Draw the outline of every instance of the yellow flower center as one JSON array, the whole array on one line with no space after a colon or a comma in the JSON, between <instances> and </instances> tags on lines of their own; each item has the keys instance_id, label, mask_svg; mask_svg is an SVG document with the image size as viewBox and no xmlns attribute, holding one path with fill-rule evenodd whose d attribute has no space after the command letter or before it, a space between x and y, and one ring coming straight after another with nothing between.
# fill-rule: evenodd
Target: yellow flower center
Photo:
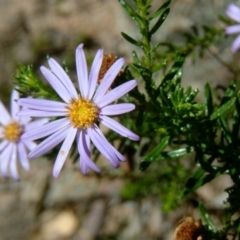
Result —
<instances>
[{"instance_id":1,"label":"yellow flower center","mask_svg":"<svg viewBox=\"0 0 240 240\"><path fill-rule=\"evenodd\" d=\"M20 124L16 122L13 122L4 127L4 139L9 140L7 141L15 142L15 143L19 141L20 137L23 132L23 128Z\"/></svg>"},{"instance_id":2,"label":"yellow flower center","mask_svg":"<svg viewBox=\"0 0 240 240\"><path fill-rule=\"evenodd\" d=\"M71 105L67 107L69 112L68 112L70 120L70 121L75 128L80 128L85 129L93 125L93 123L95 123L98 117L99 113L98 109L94 103L89 100L82 98L78 98L80 99L75 99L71 100Z\"/></svg>"}]
</instances>

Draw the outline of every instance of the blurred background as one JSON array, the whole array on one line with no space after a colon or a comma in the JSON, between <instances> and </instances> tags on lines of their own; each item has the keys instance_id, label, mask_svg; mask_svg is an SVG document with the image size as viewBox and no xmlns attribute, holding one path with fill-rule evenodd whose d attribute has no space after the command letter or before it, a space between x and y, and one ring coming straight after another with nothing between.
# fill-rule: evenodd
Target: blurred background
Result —
<instances>
[{"instance_id":1,"label":"blurred background","mask_svg":"<svg viewBox=\"0 0 240 240\"><path fill-rule=\"evenodd\" d=\"M125 163L118 169L112 169L105 160L99 160L99 164L103 170L101 176L91 172L86 176L81 175L78 167L78 163L74 164L70 161L66 161L64 168L57 179L53 179L51 175L53 160L40 159L31 161L31 172L21 172L21 182L16 182L11 179L0 178L0 240L9 240L24 239L29 240L66 240L70 239L93 240L108 240L112 239L125 240L140 239L164 240L173 239L174 230L181 219L189 215L198 218L197 202L201 200L210 210L217 224L224 206L223 202L227 195L222 189L230 185L230 180L223 177L203 187L181 204L176 201L176 194L184 187L184 182L176 182L175 174L186 180L188 174L181 169L176 173L167 165L158 169L154 163L155 171L149 170L142 174L138 169L139 156L133 160L133 164ZM10 93L13 85L12 80L18 63L33 64L37 73L40 65L46 65L47 56L55 57L61 64L64 60L69 68L69 73L72 79L76 79L75 66L75 49L78 44L83 42L85 51L90 63L97 49L101 47L108 53L113 53L120 57L125 57L127 62L131 62L131 52L134 48L122 38L120 32L125 32L134 37L139 37L138 29L116 0L0 0L0 98L8 106ZM171 41L180 45L184 41L181 33L186 32L193 26L201 27L203 24L222 27L218 17L219 13L224 15L227 6L231 1L240 4L240 1L218 0L172 0L171 11L167 19L156 35L154 41ZM197 88L201 91L205 82L210 81L212 86L227 85L232 79L232 75L214 55L219 55L221 60L239 68L239 54L233 55L230 51L230 47L233 37L228 38L217 47L214 47L201 58L196 57L194 62L191 58L187 59L184 69L183 81L185 85L190 85ZM154 0L151 9L157 9L164 1ZM175 164L172 169L177 169Z\"/></svg>"}]
</instances>

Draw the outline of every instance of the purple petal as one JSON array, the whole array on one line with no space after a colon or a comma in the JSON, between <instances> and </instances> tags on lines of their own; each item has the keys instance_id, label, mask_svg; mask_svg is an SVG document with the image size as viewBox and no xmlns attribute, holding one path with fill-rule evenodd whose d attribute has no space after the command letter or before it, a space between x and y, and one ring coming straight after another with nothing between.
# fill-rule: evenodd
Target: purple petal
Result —
<instances>
[{"instance_id":1,"label":"purple petal","mask_svg":"<svg viewBox=\"0 0 240 240\"><path fill-rule=\"evenodd\" d=\"M234 41L231 47L232 52L235 52L233 53L237 52L240 47L240 34Z\"/></svg>"},{"instance_id":2,"label":"purple petal","mask_svg":"<svg viewBox=\"0 0 240 240\"><path fill-rule=\"evenodd\" d=\"M62 83L50 70L43 66L39 68L41 69L40 70L46 79L53 88L62 99L67 103L71 100L71 96L65 87Z\"/></svg>"},{"instance_id":3,"label":"purple petal","mask_svg":"<svg viewBox=\"0 0 240 240\"><path fill-rule=\"evenodd\" d=\"M55 101L42 99L34 99L26 98L22 98L18 100L18 104L27 108L35 110L48 111L67 112L67 110L66 108L68 105L62 102Z\"/></svg>"},{"instance_id":4,"label":"purple petal","mask_svg":"<svg viewBox=\"0 0 240 240\"><path fill-rule=\"evenodd\" d=\"M93 143L96 147L110 162L115 168L119 166L118 158L109 146L108 141L97 133L96 128L99 128L96 126L93 128L88 128L87 131L90 138Z\"/></svg>"},{"instance_id":5,"label":"purple petal","mask_svg":"<svg viewBox=\"0 0 240 240\"><path fill-rule=\"evenodd\" d=\"M26 140L28 141L33 140L39 139L47 136L64 128L68 125L69 125L69 121L67 118L63 118L51 122L47 124L41 126L30 131L24 133L21 137L21 139Z\"/></svg>"},{"instance_id":6,"label":"purple petal","mask_svg":"<svg viewBox=\"0 0 240 240\"><path fill-rule=\"evenodd\" d=\"M2 149L3 151L8 143L8 141L6 140L2 140L4 141L0 142L0 155L2 151ZM1 161L1 160L0 159L0 161Z\"/></svg>"},{"instance_id":7,"label":"purple petal","mask_svg":"<svg viewBox=\"0 0 240 240\"><path fill-rule=\"evenodd\" d=\"M105 106L114 101L118 99L123 96L130 91L135 87L137 86L137 81L135 80L131 80L123 84L118 87L115 88L109 92L104 96L103 96L99 102L95 102L99 108L105 107Z\"/></svg>"},{"instance_id":8,"label":"purple petal","mask_svg":"<svg viewBox=\"0 0 240 240\"><path fill-rule=\"evenodd\" d=\"M48 63L52 71L62 83L65 87L71 96L72 98L77 99L78 97L77 91L76 90L72 82L69 77L60 65L52 58L51 57L48 61Z\"/></svg>"},{"instance_id":9,"label":"purple petal","mask_svg":"<svg viewBox=\"0 0 240 240\"><path fill-rule=\"evenodd\" d=\"M81 96L86 98L88 94L89 89L88 74L87 65L85 55L83 49L83 44L81 44L77 47L76 52L76 64L78 80L79 87L81 95Z\"/></svg>"},{"instance_id":10,"label":"purple petal","mask_svg":"<svg viewBox=\"0 0 240 240\"><path fill-rule=\"evenodd\" d=\"M98 128L96 128L97 133L103 138L105 139L108 145L108 149L109 148L116 154L117 158L121 161L126 161L126 158L112 146L107 140L100 129Z\"/></svg>"},{"instance_id":11,"label":"purple petal","mask_svg":"<svg viewBox=\"0 0 240 240\"><path fill-rule=\"evenodd\" d=\"M17 169L17 147L15 143L13 146L13 148L12 153L10 161L10 170L13 177L17 182L19 179L19 175Z\"/></svg>"},{"instance_id":12,"label":"purple petal","mask_svg":"<svg viewBox=\"0 0 240 240\"><path fill-rule=\"evenodd\" d=\"M114 81L116 77L119 73L125 61L123 58L120 58L114 63L106 73L99 87L96 92L95 96L94 97L94 102L99 102L110 87L113 82Z\"/></svg>"},{"instance_id":13,"label":"purple petal","mask_svg":"<svg viewBox=\"0 0 240 240\"><path fill-rule=\"evenodd\" d=\"M1 156L0 167L1 173L5 179L6 178L8 177L8 165L10 160L10 156L11 157L14 144L12 143L8 143L8 144L5 149L0 156Z\"/></svg>"},{"instance_id":14,"label":"purple petal","mask_svg":"<svg viewBox=\"0 0 240 240\"><path fill-rule=\"evenodd\" d=\"M17 101L19 98L19 93L15 90L13 90L11 96L11 115L14 120L19 120L19 117L15 115L17 114L17 113L20 109L19 104L18 106Z\"/></svg>"},{"instance_id":15,"label":"purple petal","mask_svg":"<svg viewBox=\"0 0 240 240\"><path fill-rule=\"evenodd\" d=\"M67 114L67 109L66 112L60 111L56 112L58 111L53 112L51 111L46 111L30 110L22 110L20 111L19 111L17 115L22 117L22 116L39 117L55 117L66 116Z\"/></svg>"},{"instance_id":16,"label":"purple petal","mask_svg":"<svg viewBox=\"0 0 240 240\"><path fill-rule=\"evenodd\" d=\"M0 117L1 115L0 120L0 122L1 124L6 126L10 121L11 123L11 118L7 110L4 105L3 105L1 101L0 102Z\"/></svg>"},{"instance_id":17,"label":"purple petal","mask_svg":"<svg viewBox=\"0 0 240 240\"><path fill-rule=\"evenodd\" d=\"M123 136L135 141L137 141L141 138L140 137L116 121L106 116L101 116L100 119L101 123L107 127L118 133Z\"/></svg>"},{"instance_id":18,"label":"purple petal","mask_svg":"<svg viewBox=\"0 0 240 240\"><path fill-rule=\"evenodd\" d=\"M89 88L88 99L91 99L96 88L97 80L98 82L99 72L102 64L103 56L103 51L101 48L97 53L94 59L91 69L89 77Z\"/></svg>"},{"instance_id":19,"label":"purple petal","mask_svg":"<svg viewBox=\"0 0 240 240\"><path fill-rule=\"evenodd\" d=\"M226 34L230 34L239 33L240 31L240 26L238 23L237 25L233 25L226 28L225 31Z\"/></svg>"},{"instance_id":20,"label":"purple petal","mask_svg":"<svg viewBox=\"0 0 240 240\"><path fill-rule=\"evenodd\" d=\"M0 127L0 139L3 138L4 134L4 130L3 127ZM0 149L0 151L1 151L1 150Z\"/></svg>"},{"instance_id":21,"label":"purple petal","mask_svg":"<svg viewBox=\"0 0 240 240\"><path fill-rule=\"evenodd\" d=\"M80 154L80 166L81 166L81 162L85 162L86 165L93 170L97 172L100 172L100 170L96 164L90 159L90 141L89 137L86 133L85 131L80 131L79 136L78 146L78 150ZM85 174L87 173L85 165L83 163L83 169L81 168L81 169L84 175Z\"/></svg>"},{"instance_id":22,"label":"purple petal","mask_svg":"<svg viewBox=\"0 0 240 240\"><path fill-rule=\"evenodd\" d=\"M28 159L27 154L26 148L25 148L24 144L20 141L17 146L18 155L20 163L23 168L28 171L30 168Z\"/></svg>"},{"instance_id":23,"label":"purple petal","mask_svg":"<svg viewBox=\"0 0 240 240\"><path fill-rule=\"evenodd\" d=\"M240 22L240 9L237 5L233 4L230 4L227 9L226 12L226 13L228 16L229 17L234 20L238 22Z\"/></svg>"},{"instance_id":24,"label":"purple petal","mask_svg":"<svg viewBox=\"0 0 240 240\"><path fill-rule=\"evenodd\" d=\"M70 128L68 134L65 139L60 149L54 165L53 172L53 177L55 177L56 178L61 170L68 154L69 152L76 135L77 131L77 129L75 128Z\"/></svg>"},{"instance_id":25,"label":"purple petal","mask_svg":"<svg viewBox=\"0 0 240 240\"><path fill-rule=\"evenodd\" d=\"M60 143L66 137L70 127L68 126L66 126L66 127L56 132L44 140L36 147L29 153L29 158L36 158L42 155L43 155Z\"/></svg>"},{"instance_id":26,"label":"purple petal","mask_svg":"<svg viewBox=\"0 0 240 240\"><path fill-rule=\"evenodd\" d=\"M21 141L24 145L29 151L32 151L37 145L35 142L31 141L21 140Z\"/></svg>"},{"instance_id":27,"label":"purple petal","mask_svg":"<svg viewBox=\"0 0 240 240\"><path fill-rule=\"evenodd\" d=\"M100 110L100 114L103 115L109 115L109 116L113 115L117 115L129 112L135 109L135 105L130 103L119 103L121 104L117 104L109 105L105 107L104 107Z\"/></svg>"},{"instance_id":28,"label":"purple petal","mask_svg":"<svg viewBox=\"0 0 240 240\"><path fill-rule=\"evenodd\" d=\"M36 120L29 123L24 126L24 130L25 132L33 130L49 122L49 118L42 118L37 120Z\"/></svg>"}]
</instances>

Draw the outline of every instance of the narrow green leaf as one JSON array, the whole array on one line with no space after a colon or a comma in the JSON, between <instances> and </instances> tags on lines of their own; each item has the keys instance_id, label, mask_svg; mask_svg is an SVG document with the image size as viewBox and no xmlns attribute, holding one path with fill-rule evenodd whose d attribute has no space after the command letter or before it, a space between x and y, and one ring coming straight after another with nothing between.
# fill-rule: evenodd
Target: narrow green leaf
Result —
<instances>
[{"instance_id":1,"label":"narrow green leaf","mask_svg":"<svg viewBox=\"0 0 240 240\"><path fill-rule=\"evenodd\" d=\"M169 141L170 137L168 136L164 136L166 137L162 138L158 145L146 156L141 160L140 165L140 170L143 171L148 167L151 162L155 161L155 160L161 153L169 143Z\"/></svg>"},{"instance_id":2,"label":"narrow green leaf","mask_svg":"<svg viewBox=\"0 0 240 240\"><path fill-rule=\"evenodd\" d=\"M183 148L179 149L170 151L166 153L166 157L167 156L171 158L174 158L183 156L189 153L194 152L194 148L192 147L185 147L187 148ZM161 154L164 155L165 155L165 153Z\"/></svg>"},{"instance_id":3,"label":"narrow green leaf","mask_svg":"<svg viewBox=\"0 0 240 240\"><path fill-rule=\"evenodd\" d=\"M216 227L211 219L204 206L201 202L200 202L198 207L202 217L204 221L207 225L207 226L211 231L216 232L218 231Z\"/></svg>"},{"instance_id":4,"label":"narrow green leaf","mask_svg":"<svg viewBox=\"0 0 240 240\"><path fill-rule=\"evenodd\" d=\"M221 106L211 114L210 119L210 120L214 120L220 117L231 108L234 104L236 100L236 97L235 97L231 99L227 102Z\"/></svg>"},{"instance_id":5,"label":"narrow green leaf","mask_svg":"<svg viewBox=\"0 0 240 240\"><path fill-rule=\"evenodd\" d=\"M185 185L185 189L184 189L182 194L180 195L183 197L197 189L207 183L211 181L217 177L222 174L222 173L221 169L218 169L211 173L204 175L206 173L204 169L201 167L199 167L195 173L188 179L186 184Z\"/></svg>"},{"instance_id":6,"label":"narrow green leaf","mask_svg":"<svg viewBox=\"0 0 240 240\"><path fill-rule=\"evenodd\" d=\"M170 10L168 7L162 14L159 18L157 22L155 24L150 31L150 35L153 35L160 27L167 17L170 11Z\"/></svg>"},{"instance_id":7,"label":"narrow green leaf","mask_svg":"<svg viewBox=\"0 0 240 240\"><path fill-rule=\"evenodd\" d=\"M206 116L210 116L213 112L213 106L212 95L210 87L208 83L206 83L204 87L205 104L205 112Z\"/></svg>"},{"instance_id":8,"label":"narrow green leaf","mask_svg":"<svg viewBox=\"0 0 240 240\"><path fill-rule=\"evenodd\" d=\"M134 45L135 45L139 47L143 46L142 45L142 43L135 40L131 37L125 33L123 32L121 32L121 34L126 40Z\"/></svg>"},{"instance_id":9,"label":"narrow green leaf","mask_svg":"<svg viewBox=\"0 0 240 240\"><path fill-rule=\"evenodd\" d=\"M126 11L133 19L140 27L142 20L137 11L136 11L124 0L118 0L119 2Z\"/></svg>"},{"instance_id":10,"label":"narrow green leaf","mask_svg":"<svg viewBox=\"0 0 240 240\"><path fill-rule=\"evenodd\" d=\"M150 21L160 15L164 10L165 9L168 7L171 2L171 0L166 1L156 12L155 12L151 15L150 15L148 19L150 20L148 21Z\"/></svg>"},{"instance_id":11,"label":"narrow green leaf","mask_svg":"<svg viewBox=\"0 0 240 240\"><path fill-rule=\"evenodd\" d=\"M135 65L140 66L142 65L140 61L136 52L137 51L132 51L132 53L133 61Z\"/></svg>"}]
</instances>

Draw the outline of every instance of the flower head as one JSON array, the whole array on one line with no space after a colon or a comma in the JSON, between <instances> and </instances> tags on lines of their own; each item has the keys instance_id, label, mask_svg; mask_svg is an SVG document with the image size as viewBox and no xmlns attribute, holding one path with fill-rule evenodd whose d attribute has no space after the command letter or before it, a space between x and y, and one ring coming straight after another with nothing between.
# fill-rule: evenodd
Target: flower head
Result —
<instances>
[{"instance_id":1,"label":"flower head","mask_svg":"<svg viewBox=\"0 0 240 240\"><path fill-rule=\"evenodd\" d=\"M29 170L29 163L27 155L27 151L29 151L36 147L36 143L29 141L21 139L21 135L27 131L33 128L41 125L46 122L46 119L30 122L31 119L28 117L20 117L15 114L20 110L19 106L16 102L19 98L19 93L15 90L13 90L11 96L11 115L5 108L0 100L0 161L0 168L1 172L4 177L8 177L8 167L9 167L12 175L15 180L19 180L19 175L17 169L17 159L19 159L20 163L25 170Z\"/></svg>"},{"instance_id":2,"label":"flower head","mask_svg":"<svg viewBox=\"0 0 240 240\"><path fill-rule=\"evenodd\" d=\"M230 4L227 9L226 12L227 16L238 23L238 24L233 25L226 28L225 31L226 34L231 34L240 33L240 7L234 4ZM240 47L240 34L234 41L232 45L231 49L233 52L237 52L237 51Z\"/></svg>"},{"instance_id":3,"label":"flower head","mask_svg":"<svg viewBox=\"0 0 240 240\"><path fill-rule=\"evenodd\" d=\"M53 170L53 176L57 177L66 159L75 138L76 138L77 146L80 156L80 167L83 174L87 173L89 168L99 172L100 170L96 164L91 160L90 153L90 143L92 142L96 147L110 162L115 167L119 167L119 161L124 161L125 157L114 148L107 140L101 131L98 125L100 123L123 136L133 140L139 140L139 136L108 116L122 114L131 111L136 107L132 104L126 103L110 104L132 90L137 84L137 80L131 80L109 91L109 88L120 71L124 63L124 59L121 58L114 62L105 74L100 84L98 85L99 74L103 58L103 49L98 50L93 62L89 75L82 43L76 48L76 63L79 89L81 94L79 94L68 76L59 64L52 57L48 61L51 71L43 66L40 69L48 82L52 86L63 101L63 102L39 99L29 99L25 98L19 99L18 103L28 109L18 112L18 116L47 117L59 117L58 119L35 129L30 132L23 134L22 139L31 140L47 137L34 149L30 152L29 157L34 158L44 154L63 141L62 145L55 162Z\"/></svg>"}]
</instances>

